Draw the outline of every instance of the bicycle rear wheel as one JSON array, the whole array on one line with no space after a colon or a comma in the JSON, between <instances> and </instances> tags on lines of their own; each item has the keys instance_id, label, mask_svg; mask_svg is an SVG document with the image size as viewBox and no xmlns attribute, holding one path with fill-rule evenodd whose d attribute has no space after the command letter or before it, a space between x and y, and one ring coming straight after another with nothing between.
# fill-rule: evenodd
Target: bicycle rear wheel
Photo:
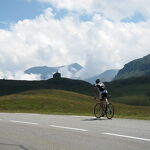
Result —
<instances>
[{"instance_id":1,"label":"bicycle rear wheel","mask_svg":"<svg viewBox=\"0 0 150 150\"><path fill-rule=\"evenodd\" d=\"M114 115L114 108L112 104L110 103L106 105L106 116L108 119L112 119Z\"/></svg>"},{"instance_id":2,"label":"bicycle rear wheel","mask_svg":"<svg viewBox=\"0 0 150 150\"><path fill-rule=\"evenodd\" d=\"M100 118L102 115L102 110L103 110L100 104L101 103L97 103L94 108L94 114L96 118Z\"/></svg>"}]
</instances>

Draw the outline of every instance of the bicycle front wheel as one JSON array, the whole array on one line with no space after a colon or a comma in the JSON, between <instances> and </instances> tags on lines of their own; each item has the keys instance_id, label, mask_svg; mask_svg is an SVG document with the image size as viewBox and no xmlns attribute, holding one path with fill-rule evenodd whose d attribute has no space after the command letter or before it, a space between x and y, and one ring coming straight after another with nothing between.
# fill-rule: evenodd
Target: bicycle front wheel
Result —
<instances>
[{"instance_id":1,"label":"bicycle front wheel","mask_svg":"<svg viewBox=\"0 0 150 150\"><path fill-rule=\"evenodd\" d=\"M112 104L110 102L108 105L107 103L106 110L106 116L108 119L112 119L114 115L114 108Z\"/></svg>"},{"instance_id":2,"label":"bicycle front wheel","mask_svg":"<svg viewBox=\"0 0 150 150\"><path fill-rule=\"evenodd\" d=\"M97 103L94 108L94 114L96 118L100 118L102 115L102 108L100 104L101 103Z\"/></svg>"}]
</instances>

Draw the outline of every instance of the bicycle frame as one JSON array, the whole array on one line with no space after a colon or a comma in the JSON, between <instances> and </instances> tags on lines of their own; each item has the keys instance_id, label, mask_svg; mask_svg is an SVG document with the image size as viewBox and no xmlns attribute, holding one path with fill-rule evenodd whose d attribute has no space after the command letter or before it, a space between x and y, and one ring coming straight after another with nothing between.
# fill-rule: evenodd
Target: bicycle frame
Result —
<instances>
[{"instance_id":1,"label":"bicycle frame","mask_svg":"<svg viewBox=\"0 0 150 150\"><path fill-rule=\"evenodd\" d=\"M99 102L95 105L94 109L94 113L97 118L103 117L105 114L107 118L110 119L114 116L114 109L113 105L109 102L108 103L108 99L107 101L105 100L100 100L98 99ZM94 97L95 100L98 100L96 99L98 98Z\"/></svg>"}]
</instances>

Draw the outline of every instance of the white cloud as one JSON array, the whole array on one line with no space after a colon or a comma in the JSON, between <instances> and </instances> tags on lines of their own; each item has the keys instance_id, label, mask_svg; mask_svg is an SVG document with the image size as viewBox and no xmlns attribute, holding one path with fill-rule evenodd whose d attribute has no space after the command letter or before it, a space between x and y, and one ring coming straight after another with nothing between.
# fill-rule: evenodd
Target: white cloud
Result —
<instances>
[{"instance_id":1,"label":"white cloud","mask_svg":"<svg viewBox=\"0 0 150 150\"><path fill-rule=\"evenodd\" d=\"M80 22L79 17L74 14L70 14L59 20L55 19L52 12L52 8L48 8L44 13L32 20L23 20L18 22L12 26L10 31L0 30L0 61L1 71L9 71L15 74L19 71L23 71L28 68L34 66L44 65L51 66L55 66L69 64L76 62L84 66L86 71L81 73L82 77L87 77L101 72L107 69L120 68L126 63L136 58L138 58L150 53L150 47L149 42L150 38L150 21L138 23L133 23L113 22L107 19L103 16L99 14L94 15L91 21L85 22Z\"/></svg>"},{"instance_id":2,"label":"white cloud","mask_svg":"<svg viewBox=\"0 0 150 150\"><path fill-rule=\"evenodd\" d=\"M120 20L124 18L129 17L134 15L134 13L139 12L146 16L146 17L150 17L150 1L148 0L109 0L37 0L41 2L46 2L51 4L58 9L66 9L69 11L77 11L79 12L84 11L90 13L100 13L109 18L113 20Z\"/></svg>"},{"instance_id":3,"label":"white cloud","mask_svg":"<svg viewBox=\"0 0 150 150\"><path fill-rule=\"evenodd\" d=\"M93 4L93 0L78 0L74 1L70 0L37 0L41 2L46 2L51 4L57 8L64 8L70 10L84 10L91 9L91 5Z\"/></svg>"},{"instance_id":4,"label":"white cloud","mask_svg":"<svg viewBox=\"0 0 150 150\"><path fill-rule=\"evenodd\" d=\"M61 68L60 67L59 72L60 72L62 77L73 78L75 77L73 75L70 71L69 73L68 66L65 67Z\"/></svg>"},{"instance_id":5,"label":"white cloud","mask_svg":"<svg viewBox=\"0 0 150 150\"><path fill-rule=\"evenodd\" d=\"M30 74L26 74L20 71L15 74L11 73L13 72L8 71L2 72L4 71L1 72L0 70L0 79L4 79L17 80L40 80L41 79L40 75Z\"/></svg>"}]
</instances>

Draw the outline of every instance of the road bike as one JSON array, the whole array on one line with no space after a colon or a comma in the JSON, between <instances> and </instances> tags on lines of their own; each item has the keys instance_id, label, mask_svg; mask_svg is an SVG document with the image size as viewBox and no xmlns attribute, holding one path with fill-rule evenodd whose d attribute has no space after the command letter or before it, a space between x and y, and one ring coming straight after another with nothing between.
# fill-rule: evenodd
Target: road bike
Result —
<instances>
[{"instance_id":1,"label":"road bike","mask_svg":"<svg viewBox=\"0 0 150 150\"><path fill-rule=\"evenodd\" d=\"M97 103L94 107L94 114L96 118L100 118L106 115L106 116L108 119L112 119L114 115L114 108L113 104L109 102L107 104L106 101L101 101Z\"/></svg>"}]
</instances>

